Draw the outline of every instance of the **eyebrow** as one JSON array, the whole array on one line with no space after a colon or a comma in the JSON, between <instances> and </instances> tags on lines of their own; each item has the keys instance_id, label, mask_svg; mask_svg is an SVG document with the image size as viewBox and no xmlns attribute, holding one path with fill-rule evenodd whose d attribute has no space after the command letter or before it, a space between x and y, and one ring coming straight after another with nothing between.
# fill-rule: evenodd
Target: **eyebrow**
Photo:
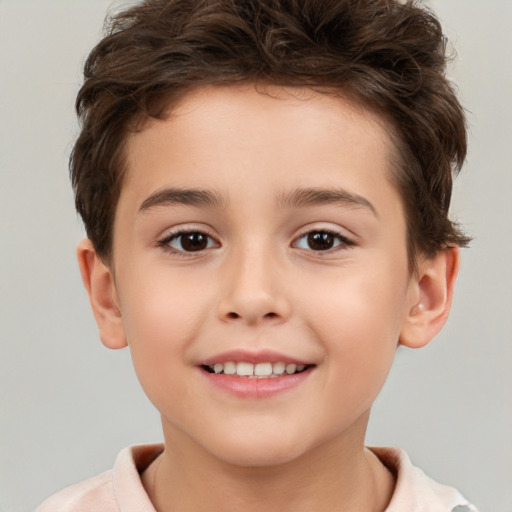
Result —
<instances>
[{"instance_id":1,"label":"eyebrow","mask_svg":"<svg viewBox=\"0 0 512 512\"><path fill-rule=\"evenodd\" d=\"M284 207L295 208L307 206L318 206L331 204L367 209L372 212L375 217L379 218L378 212L372 203L365 198L361 196L340 188L300 188L289 193L282 194L278 196L278 203Z\"/></svg>"},{"instance_id":2,"label":"eyebrow","mask_svg":"<svg viewBox=\"0 0 512 512\"><path fill-rule=\"evenodd\" d=\"M330 204L360 208L366 208L379 218L378 212L370 201L363 197L340 188L300 188L288 193L282 193L277 196L277 204L284 208L298 208L308 206L318 206ZM175 205L179 204L188 206L220 208L225 207L227 203L226 199L216 192L204 189L165 188L155 192L145 199L138 210L142 212L158 206Z\"/></svg>"},{"instance_id":3,"label":"eyebrow","mask_svg":"<svg viewBox=\"0 0 512 512\"><path fill-rule=\"evenodd\" d=\"M225 206L226 202L224 198L218 194L212 191L201 189L166 188L156 191L144 200L139 208L140 213L157 206L175 205L179 204L184 205L200 207L221 207Z\"/></svg>"}]
</instances>

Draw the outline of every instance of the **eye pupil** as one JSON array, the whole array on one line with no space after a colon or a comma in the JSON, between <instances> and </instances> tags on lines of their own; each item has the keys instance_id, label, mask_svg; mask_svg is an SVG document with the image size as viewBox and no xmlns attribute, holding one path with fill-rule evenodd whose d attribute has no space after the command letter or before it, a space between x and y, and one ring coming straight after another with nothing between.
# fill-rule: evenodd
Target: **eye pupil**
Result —
<instances>
[{"instance_id":1,"label":"eye pupil","mask_svg":"<svg viewBox=\"0 0 512 512\"><path fill-rule=\"evenodd\" d=\"M331 233L325 232L312 232L308 234L307 241L310 248L314 250L327 250L332 248L334 244L334 237Z\"/></svg>"},{"instance_id":2,"label":"eye pupil","mask_svg":"<svg viewBox=\"0 0 512 512\"><path fill-rule=\"evenodd\" d=\"M185 251L198 251L203 250L207 248L208 241L208 237L202 233L198 232L192 232L185 234L181 235L181 245Z\"/></svg>"}]
</instances>

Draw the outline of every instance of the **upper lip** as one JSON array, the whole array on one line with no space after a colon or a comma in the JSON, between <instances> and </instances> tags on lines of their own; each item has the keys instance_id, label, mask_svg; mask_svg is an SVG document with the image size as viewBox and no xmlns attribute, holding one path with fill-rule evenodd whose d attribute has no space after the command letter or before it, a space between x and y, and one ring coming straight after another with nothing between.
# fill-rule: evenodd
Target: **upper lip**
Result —
<instances>
[{"instance_id":1,"label":"upper lip","mask_svg":"<svg viewBox=\"0 0 512 512\"><path fill-rule=\"evenodd\" d=\"M246 362L256 364L266 362L273 363L282 362L287 364L306 365L311 364L311 362L302 360L298 358L289 356L272 350L264 350L252 351L244 349L237 349L221 353L208 358L200 362L200 366L209 365L222 364L226 362Z\"/></svg>"}]
</instances>

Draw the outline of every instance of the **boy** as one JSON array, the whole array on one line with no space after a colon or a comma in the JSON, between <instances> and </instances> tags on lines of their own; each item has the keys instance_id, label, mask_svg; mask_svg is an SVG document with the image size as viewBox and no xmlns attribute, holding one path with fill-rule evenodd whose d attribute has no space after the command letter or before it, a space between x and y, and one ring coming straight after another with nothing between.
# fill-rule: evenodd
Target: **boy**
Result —
<instances>
[{"instance_id":1,"label":"boy","mask_svg":"<svg viewBox=\"0 0 512 512\"><path fill-rule=\"evenodd\" d=\"M386 378L398 344L415 348L425 346L442 328L448 316L459 262L459 248L469 241L448 218L452 178L466 156L464 113L445 77L445 41L435 16L414 4L388 0L252 0L149 0L115 17L109 32L89 56L77 105L83 124L70 161L77 208L85 222L88 238L77 247L80 268L103 343L112 350L129 345L138 379L162 417L164 445L131 447L120 454L113 470L62 491L42 504L38 511L313 511L466 512L475 510L456 490L431 481L398 449L364 447L364 438L371 406Z\"/></svg>"}]
</instances>

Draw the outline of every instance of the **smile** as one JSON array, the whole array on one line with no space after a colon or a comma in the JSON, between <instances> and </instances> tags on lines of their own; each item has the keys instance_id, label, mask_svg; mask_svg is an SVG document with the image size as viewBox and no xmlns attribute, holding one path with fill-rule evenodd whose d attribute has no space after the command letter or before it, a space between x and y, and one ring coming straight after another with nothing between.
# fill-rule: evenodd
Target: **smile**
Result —
<instances>
[{"instance_id":1,"label":"smile","mask_svg":"<svg viewBox=\"0 0 512 512\"><path fill-rule=\"evenodd\" d=\"M293 375L305 371L309 365L280 362L270 363L272 362L262 362L254 364L249 362L238 362L228 361L224 363L217 363L209 365L203 365L202 368L212 374L220 374L257 379L268 379L288 375Z\"/></svg>"}]
</instances>

